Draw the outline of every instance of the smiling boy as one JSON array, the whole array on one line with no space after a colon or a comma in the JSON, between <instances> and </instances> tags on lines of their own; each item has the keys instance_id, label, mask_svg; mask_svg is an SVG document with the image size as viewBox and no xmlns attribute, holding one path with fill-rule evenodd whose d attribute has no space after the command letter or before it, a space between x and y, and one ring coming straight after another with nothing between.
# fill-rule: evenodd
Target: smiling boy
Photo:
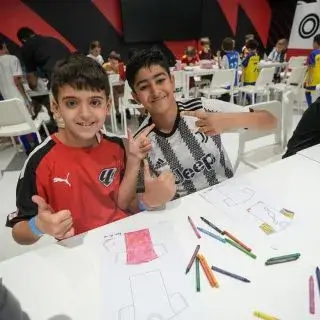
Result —
<instances>
[{"instance_id":1,"label":"smiling boy","mask_svg":"<svg viewBox=\"0 0 320 320\"><path fill-rule=\"evenodd\" d=\"M133 96L137 102L144 106L150 115L142 124L137 133L138 134L154 122L155 127L148 137L151 141L152 147L147 156L151 171L157 176L165 170L170 170L176 177L177 192L176 196L183 196L221 182L233 176L232 166L222 145L220 133L241 128L267 129L276 125L276 118L267 111L255 112L242 112L250 110L229 103L213 100L197 98L183 102L175 101L174 94L174 78L170 74L168 63L161 51L152 49L138 52L130 59L127 65L127 79L132 91ZM214 113L204 112L204 110L214 111Z\"/></svg>"},{"instance_id":2,"label":"smiling boy","mask_svg":"<svg viewBox=\"0 0 320 320\"><path fill-rule=\"evenodd\" d=\"M140 163L151 146L147 136L154 126L149 127L135 139L129 136L127 154L121 139L106 137L100 132L109 110L109 88L108 77L101 66L88 57L70 58L61 62L55 67L52 78L53 110L56 117L64 121L64 129L49 137L32 152L22 168L17 187L17 212L8 216L7 226L13 227L13 237L19 244L33 244L45 233L61 240L129 216L126 209L134 207L137 211L138 197L135 192ZM149 175L148 166L146 166L146 191L141 195L145 208L162 205L173 197L175 190L173 176L167 172L153 180Z\"/></svg>"}]
</instances>

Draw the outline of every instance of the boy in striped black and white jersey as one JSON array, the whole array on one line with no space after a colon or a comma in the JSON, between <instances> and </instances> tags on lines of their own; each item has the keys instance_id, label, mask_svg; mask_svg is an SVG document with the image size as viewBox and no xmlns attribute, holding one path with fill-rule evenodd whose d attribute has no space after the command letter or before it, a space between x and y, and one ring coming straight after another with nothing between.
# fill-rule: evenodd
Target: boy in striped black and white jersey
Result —
<instances>
[{"instance_id":1,"label":"boy in striped black and white jersey","mask_svg":"<svg viewBox=\"0 0 320 320\"><path fill-rule=\"evenodd\" d=\"M152 145L152 150L148 152L147 159L151 170L156 176L165 170L169 170L175 174L177 189L177 196L183 196L221 182L233 176L232 166L222 145L220 134L222 132L245 128L264 129L275 126L277 120L267 111L255 112L245 112L250 110L223 101L200 98L192 99L184 102L174 101L174 80L169 71L168 63L160 51L152 49L138 52L130 59L127 65L127 78L134 97L138 103L142 104L150 114L141 125L136 134L140 132L150 124L154 123L155 127L148 137Z\"/></svg>"}]
</instances>

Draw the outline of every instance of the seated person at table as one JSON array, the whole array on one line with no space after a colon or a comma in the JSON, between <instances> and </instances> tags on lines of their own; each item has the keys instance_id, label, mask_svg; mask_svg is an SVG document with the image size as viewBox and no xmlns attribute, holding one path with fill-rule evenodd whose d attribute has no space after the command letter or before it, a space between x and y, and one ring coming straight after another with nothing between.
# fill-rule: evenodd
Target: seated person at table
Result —
<instances>
[{"instance_id":1,"label":"seated person at table","mask_svg":"<svg viewBox=\"0 0 320 320\"><path fill-rule=\"evenodd\" d=\"M202 60L211 60L213 59L213 55L211 51L210 44L210 39L207 37L203 38L201 38L200 41L201 50L199 52L199 59Z\"/></svg>"},{"instance_id":2,"label":"seated person at table","mask_svg":"<svg viewBox=\"0 0 320 320\"><path fill-rule=\"evenodd\" d=\"M276 45L270 53L268 57L268 60L275 62L283 63L286 59L286 39L280 39L276 44ZM277 67L275 71L274 80L277 84L278 83L281 81L280 72L281 74L281 67Z\"/></svg>"},{"instance_id":3,"label":"seated person at table","mask_svg":"<svg viewBox=\"0 0 320 320\"><path fill-rule=\"evenodd\" d=\"M130 134L127 149L127 156L121 139L102 135L100 131L108 112L109 104L109 88L108 77L102 67L90 58L63 60L55 67L52 78L52 92L55 100L52 107L55 113L63 119L66 128L49 137L32 152L22 168L17 187L17 212L8 215L7 226L13 227L12 235L19 244L33 244L45 233L59 239L64 239L121 219L128 216L128 209L135 213L142 208L151 208L161 206L175 195L174 177L169 171L156 178L152 178L147 165L145 166L146 178L146 191L138 197L136 187L141 161L151 146L147 136L152 126L135 139Z\"/></svg>"},{"instance_id":4,"label":"seated person at table","mask_svg":"<svg viewBox=\"0 0 320 320\"><path fill-rule=\"evenodd\" d=\"M177 189L176 197L183 196L221 182L233 176L233 169L221 141L220 133L241 128L267 129L276 125L276 118L267 111L255 112L244 112L249 110L229 103L201 98L192 99L182 102L176 101L174 97L174 78L170 74L168 62L160 50L145 50L136 53L129 61L127 65L127 79L132 91L133 97L146 108L150 115L145 120L137 131L137 135L154 123L155 127L148 137L152 144L152 150L146 155L152 173L157 176L164 170L169 170L175 174Z\"/></svg>"},{"instance_id":5,"label":"seated person at table","mask_svg":"<svg viewBox=\"0 0 320 320\"><path fill-rule=\"evenodd\" d=\"M223 40L222 45L222 49L225 53L221 60L221 69L235 69L236 71L235 85L238 85L238 71L239 67L241 64L240 56L238 52L234 50L234 45L235 43L233 39L228 37Z\"/></svg>"},{"instance_id":6,"label":"seated person at table","mask_svg":"<svg viewBox=\"0 0 320 320\"><path fill-rule=\"evenodd\" d=\"M89 49L89 53L87 56L94 60L101 65L103 65L104 61L104 60L101 54L101 46L99 41L92 41L90 44Z\"/></svg>"},{"instance_id":7,"label":"seated person at table","mask_svg":"<svg viewBox=\"0 0 320 320\"><path fill-rule=\"evenodd\" d=\"M305 85L306 91L305 96L309 107L312 103L312 91L313 93L316 89L316 85L320 85L320 34L319 34L314 37L313 44L313 49L314 49L310 54L307 61L308 68L306 81Z\"/></svg>"},{"instance_id":8,"label":"seated person at table","mask_svg":"<svg viewBox=\"0 0 320 320\"><path fill-rule=\"evenodd\" d=\"M181 63L188 66L193 66L198 64L199 62L199 57L196 50L193 46L188 46L185 51L185 53L182 57L181 59Z\"/></svg>"},{"instance_id":9,"label":"seated person at table","mask_svg":"<svg viewBox=\"0 0 320 320\"><path fill-rule=\"evenodd\" d=\"M125 76L124 65L121 59L121 58L120 54L114 51L111 51L108 58L108 62L103 64L103 68L105 69L107 73L112 74L119 74L120 78L120 79L125 80ZM119 99L124 93L124 85L115 85L117 86L112 86L113 88L114 100L114 104L116 111L116 117L119 124L121 121L121 117L119 111ZM129 110L127 108L126 111L126 115L127 119L131 119L131 115Z\"/></svg>"},{"instance_id":10,"label":"seated person at table","mask_svg":"<svg viewBox=\"0 0 320 320\"><path fill-rule=\"evenodd\" d=\"M243 71L242 74L242 79L243 85L255 85L257 79L259 74L259 64L260 58L257 52L258 44L257 40L252 39L254 40L251 40L247 41L246 46L248 53L244 60L242 62Z\"/></svg>"},{"instance_id":11,"label":"seated person at table","mask_svg":"<svg viewBox=\"0 0 320 320\"><path fill-rule=\"evenodd\" d=\"M286 153L282 156L285 158L295 154L300 151L318 144L320 144L320 96L304 113L297 126L291 138L288 143Z\"/></svg>"}]
</instances>

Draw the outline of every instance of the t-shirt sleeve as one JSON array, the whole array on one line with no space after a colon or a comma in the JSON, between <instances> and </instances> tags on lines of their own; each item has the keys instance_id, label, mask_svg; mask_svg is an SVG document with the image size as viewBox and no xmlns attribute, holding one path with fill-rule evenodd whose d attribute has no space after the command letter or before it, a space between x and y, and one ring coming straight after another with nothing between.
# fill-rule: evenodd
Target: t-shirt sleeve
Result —
<instances>
[{"instance_id":1,"label":"t-shirt sleeve","mask_svg":"<svg viewBox=\"0 0 320 320\"><path fill-rule=\"evenodd\" d=\"M23 75L21 65L19 59L15 57L14 61L13 59L12 68L12 72L13 76L18 76L16 77L20 76L19 77Z\"/></svg>"},{"instance_id":2,"label":"t-shirt sleeve","mask_svg":"<svg viewBox=\"0 0 320 320\"><path fill-rule=\"evenodd\" d=\"M229 64L228 59L226 55L224 55L221 61L221 68L224 69L229 69Z\"/></svg>"},{"instance_id":3,"label":"t-shirt sleeve","mask_svg":"<svg viewBox=\"0 0 320 320\"><path fill-rule=\"evenodd\" d=\"M29 220L37 214L37 206L32 200L32 195L39 195L42 197L46 198L44 188L41 183L38 179L37 174L32 162L32 159L30 159L22 170L17 184L16 191L16 201L17 211L8 215L7 218L6 226L13 227L17 223L21 221Z\"/></svg>"},{"instance_id":4,"label":"t-shirt sleeve","mask_svg":"<svg viewBox=\"0 0 320 320\"><path fill-rule=\"evenodd\" d=\"M308 58L307 63L309 66L314 66L315 64L315 56L314 52L311 52Z\"/></svg>"},{"instance_id":5,"label":"t-shirt sleeve","mask_svg":"<svg viewBox=\"0 0 320 320\"><path fill-rule=\"evenodd\" d=\"M247 55L242 62L242 66L245 67L247 67L249 62L250 57L251 56Z\"/></svg>"},{"instance_id":6,"label":"t-shirt sleeve","mask_svg":"<svg viewBox=\"0 0 320 320\"><path fill-rule=\"evenodd\" d=\"M248 112L250 111L249 107L244 107L228 102L216 99L212 99L202 98L202 104L205 111L212 112L234 113L241 112Z\"/></svg>"}]
</instances>

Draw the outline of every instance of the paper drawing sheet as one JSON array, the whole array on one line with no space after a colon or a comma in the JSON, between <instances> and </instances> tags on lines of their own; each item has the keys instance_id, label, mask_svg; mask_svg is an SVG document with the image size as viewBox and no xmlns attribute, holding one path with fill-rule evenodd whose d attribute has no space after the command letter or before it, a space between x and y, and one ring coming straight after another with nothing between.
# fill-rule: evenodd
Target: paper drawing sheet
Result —
<instances>
[{"instance_id":1,"label":"paper drawing sheet","mask_svg":"<svg viewBox=\"0 0 320 320\"><path fill-rule=\"evenodd\" d=\"M286 229L293 222L294 212L277 204L264 193L250 186L233 184L227 181L227 183L223 183L205 191L201 195L214 206L234 219L246 219L247 222L255 224L262 232L268 235L273 234Z\"/></svg>"},{"instance_id":2,"label":"paper drawing sheet","mask_svg":"<svg viewBox=\"0 0 320 320\"><path fill-rule=\"evenodd\" d=\"M169 223L160 223L149 228L108 235L104 239L101 259L103 310L104 319L121 320L193 320L199 316L199 310L204 310L199 306L197 294L183 272L190 257L184 256L174 233L173 226Z\"/></svg>"}]
</instances>

